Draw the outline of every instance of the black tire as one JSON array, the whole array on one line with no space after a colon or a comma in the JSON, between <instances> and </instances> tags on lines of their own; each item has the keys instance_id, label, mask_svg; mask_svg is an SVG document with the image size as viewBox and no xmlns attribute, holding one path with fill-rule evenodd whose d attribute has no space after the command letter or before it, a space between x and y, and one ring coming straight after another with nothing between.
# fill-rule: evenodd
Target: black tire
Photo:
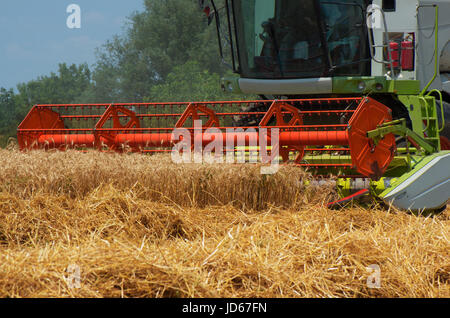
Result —
<instances>
[{"instance_id":1,"label":"black tire","mask_svg":"<svg viewBox=\"0 0 450 318\"><path fill-rule=\"evenodd\" d=\"M445 124L444 130L440 133L440 135L445 137L450 140L450 103L443 101L444 114ZM439 127L442 127L441 111L441 107L440 102L438 99L436 102L438 120L439 124Z\"/></svg>"}]
</instances>

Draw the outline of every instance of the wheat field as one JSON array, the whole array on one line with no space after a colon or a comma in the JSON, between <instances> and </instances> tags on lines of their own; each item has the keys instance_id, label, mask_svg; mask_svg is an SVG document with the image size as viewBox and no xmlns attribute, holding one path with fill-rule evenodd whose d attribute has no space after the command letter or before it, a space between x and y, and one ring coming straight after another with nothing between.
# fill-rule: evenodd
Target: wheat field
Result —
<instances>
[{"instance_id":1,"label":"wheat field","mask_svg":"<svg viewBox=\"0 0 450 318\"><path fill-rule=\"evenodd\" d=\"M326 210L325 205L334 195L331 187L305 187L301 181L309 176L298 168L285 166L274 176L262 176L258 165L243 165L173 164L168 156L148 156L137 154L110 154L95 152L21 152L15 149L0 150L0 297L150 297L241 298L354 297L450 297L450 210L431 216L417 216L387 207L373 205L369 207L355 206L336 211ZM371 274L367 266L379 265L379 288L371 288L367 281ZM77 268L78 285L69 279Z\"/></svg>"}]
</instances>

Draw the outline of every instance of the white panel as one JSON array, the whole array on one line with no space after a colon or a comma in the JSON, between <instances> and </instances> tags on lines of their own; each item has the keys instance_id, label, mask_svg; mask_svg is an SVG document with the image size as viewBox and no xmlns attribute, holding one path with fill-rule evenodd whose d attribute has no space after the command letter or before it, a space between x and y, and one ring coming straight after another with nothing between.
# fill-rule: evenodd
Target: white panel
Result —
<instances>
[{"instance_id":1,"label":"white panel","mask_svg":"<svg viewBox=\"0 0 450 318\"><path fill-rule=\"evenodd\" d=\"M330 78L295 79L289 80L275 80L249 79L241 78L239 81L239 85L242 92L249 94L285 95L308 94L327 94L332 93L332 79Z\"/></svg>"}]
</instances>

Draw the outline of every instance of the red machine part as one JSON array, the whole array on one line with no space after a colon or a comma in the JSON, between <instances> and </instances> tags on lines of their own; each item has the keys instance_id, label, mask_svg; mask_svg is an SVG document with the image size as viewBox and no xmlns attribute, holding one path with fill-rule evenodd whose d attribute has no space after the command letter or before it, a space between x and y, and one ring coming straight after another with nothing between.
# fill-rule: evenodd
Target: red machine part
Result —
<instances>
[{"instance_id":1,"label":"red machine part","mask_svg":"<svg viewBox=\"0 0 450 318\"><path fill-rule=\"evenodd\" d=\"M414 45L412 41L402 41L401 44L401 66L402 70L407 71L413 71L414 69Z\"/></svg>"},{"instance_id":2,"label":"red machine part","mask_svg":"<svg viewBox=\"0 0 450 318\"><path fill-rule=\"evenodd\" d=\"M392 121L391 110L382 104L370 98L364 98L362 102L349 122L349 142L352 153L352 163L357 168L360 173L373 179L378 180L383 175L393 158L396 148L395 136L391 134L386 135L377 145L373 144L371 139L367 138L367 132L376 128L377 126L386 122Z\"/></svg>"},{"instance_id":3,"label":"red machine part","mask_svg":"<svg viewBox=\"0 0 450 318\"><path fill-rule=\"evenodd\" d=\"M441 136L440 138L441 150L450 150L450 140L444 136Z\"/></svg>"},{"instance_id":4,"label":"red machine part","mask_svg":"<svg viewBox=\"0 0 450 318\"><path fill-rule=\"evenodd\" d=\"M410 33L404 40L400 42L394 41L390 41L389 44L390 50L392 55L391 60L393 61L392 65L394 69L400 69L404 71L413 71L415 62L414 61L414 34Z\"/></svg>"},{"instance_id":5,"label":"red machine part","mask_svg":"<svg viewBox=\"0 0 450 318\"><path fill-rule=\"evenodd\" d=\"M294 107L289 104L285 102L280 102L274 101L273 103L261 121L259 127L267 127L270 121L275 117L276 121L276 126L283 127L302 126L303 122L299 108ZM300 164L303 157L305 153L305 145L293 145L291 146L286 146L279 149L281 156L284 162L289 161L289 152L297 152L294 162Z\"/></svg>"},{"instance_id":6,"label":"red machine part","mask_svg":"<svg viewBox=\"0 0 450 318\"><path fill-rule=\"evenodd\" d=\"M219 127L220 125L219 120L216 115L215 112L208 108L204 105L199 103L190 103L176 124L174 128L180 128L184 127L188 119L192 119L192 122L199 120L204 116L208 117L206 124L202 124L202 127L206 129L213 127ZM192 125L191 127L193 127L193 123Z\"/></svg>"},{"instance_id":7,"label":"red machine part","mask_svg":"<svg viewBox=\"0 0 450 318\"><path fill-rule=\"evenodd\" d=\"M344 198L328 203L327 206L330 209L340 209L347 204L363 196L369 195L370 191L368 189L364 189L359 191Z\"/></svg>"},{"instance_id":8,"label":"red machine part","mask_svg":"<svg viewBox=\"0 0 450 318\"><path fill-rule=\"evenodd\" d=\"M41 142L40 144L38 140L43 130L50 129L64 129L64 121L61 119L59 114L47 108L42 108L38 106L34 106L28 114L19 127L18 132L18 141L20 149L36 149L45 146ZM26 133L22 132L24 130L28 130L32 130Z\"/></svg>"},{"instance_id":9,"label":"red machine part","mask_svg":"<svg viewBox=\"0 0 450 318\"><path fill-rule=\"evenodd\" d=\"M122 106L116 106L112 104L106 111L95 127L94 134L94 143L97 148L101 148L105 146L112 150L116 150L119 145L124 145L127 143L118 144L116 143L117 131L102 131L102 128L106 125L107 121L112 119L114 129L121 129L140 128L140 123L134 112ZM121 123L121 118L127 119L125 124ZM138 151L137 148L133 150Z\"/></svg>"},{"instance_id":10,"label":"red machine part","mask_svg":"<svg viewBox=\"0 0 450 318\"><path fill-rule=\"evenodd\" d=\"M239 139L245 141L245 145L249 145L251 140L259 141L261 128L269 129L269 134L263 135L267 140L266 145L271 145L270 127L279 129L279 140L280 154L284 161L289 161L289 152L296 152L295 164L305 167L335 167L354 168L363 175L376 179L382 175L393 158L395 147L395 139L393 135L388 135L376 146L366 136L367 131L375 129L379 124L391 120L390 109L370 98L330 98L326 99L231 102L149 104L123 104L109 105L105 104L83 105L36 105L19 127L18 136L21 149L52 148L60 149L73 148L93 148L102 149L106 147L112 151L163 152L169 151L180 140L172 140L173 128L184 128L190 130L192 135L201 145L206 146L217 136L217 129L221 131L223 140L231 141L236 147ZM302 161L305 152L313 153L336 152L350 152L352 164L331 164L326 162L312 164ZM259 116L260 123L258 127L240 127L241 131L230 131L233 116ZM260 104L268 108L268 112L234 112L228 110L251 105ZM202 120L203 124L202 131L195 134L193 124L195 120ZM326 124L326 118L337 118L339 123ZM310 118L317 116L319 124L312 124ZM216 133L212 134L205 130L212 127L216 128ZM347 123L341 123L342 118L346 118ZM93 122L92 128L84 128ZM252 128L252 131L242 131L247 128ZM332 105L340 109L329 109ZM176 113L176 108L182 112ZM66 116L65 112L72 113Z\"/></svg>"},{"instance_id":11,"label":"red machine part","mask_svg":"<svg viewBox=\"0 0 450 318\"><path fill-rule=\"evenodd\" d=\"M391 60L393 61L392 65L394 68L398 68L399 66L399 55L400 57L399 48L399 44L396 42L392 41L389 43L391 54Z\"/></svg>"}]
</instances>

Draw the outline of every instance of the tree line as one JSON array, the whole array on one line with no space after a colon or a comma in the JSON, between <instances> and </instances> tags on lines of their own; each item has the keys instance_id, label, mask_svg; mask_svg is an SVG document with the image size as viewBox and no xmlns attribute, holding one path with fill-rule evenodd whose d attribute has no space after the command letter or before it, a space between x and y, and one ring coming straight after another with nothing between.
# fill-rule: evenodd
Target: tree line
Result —
<instances>
[{"instance_id":1,"label":"tree line","mask_svg":"<svg viewBox=\"0 0 450 318\"><path fill-rule=\"evenodd\" d=\"M12 89L0 88L0 146L5 146L10 137L15 137L17 127L34 104L77 103L153 102L161 102L219 100L238 98L225 93L220 89L220 78L230 72L221 62L219 58L215 26L207 26L207 19L199 9L197 1L175 0L144 0L144 11L133 13L129 18L129 22L124 33L113 37L96 51L96 61L91 70L87 64L75 65L59 64L57 72L17 85L17 93Z\"/></svg>"}]
</instances>

